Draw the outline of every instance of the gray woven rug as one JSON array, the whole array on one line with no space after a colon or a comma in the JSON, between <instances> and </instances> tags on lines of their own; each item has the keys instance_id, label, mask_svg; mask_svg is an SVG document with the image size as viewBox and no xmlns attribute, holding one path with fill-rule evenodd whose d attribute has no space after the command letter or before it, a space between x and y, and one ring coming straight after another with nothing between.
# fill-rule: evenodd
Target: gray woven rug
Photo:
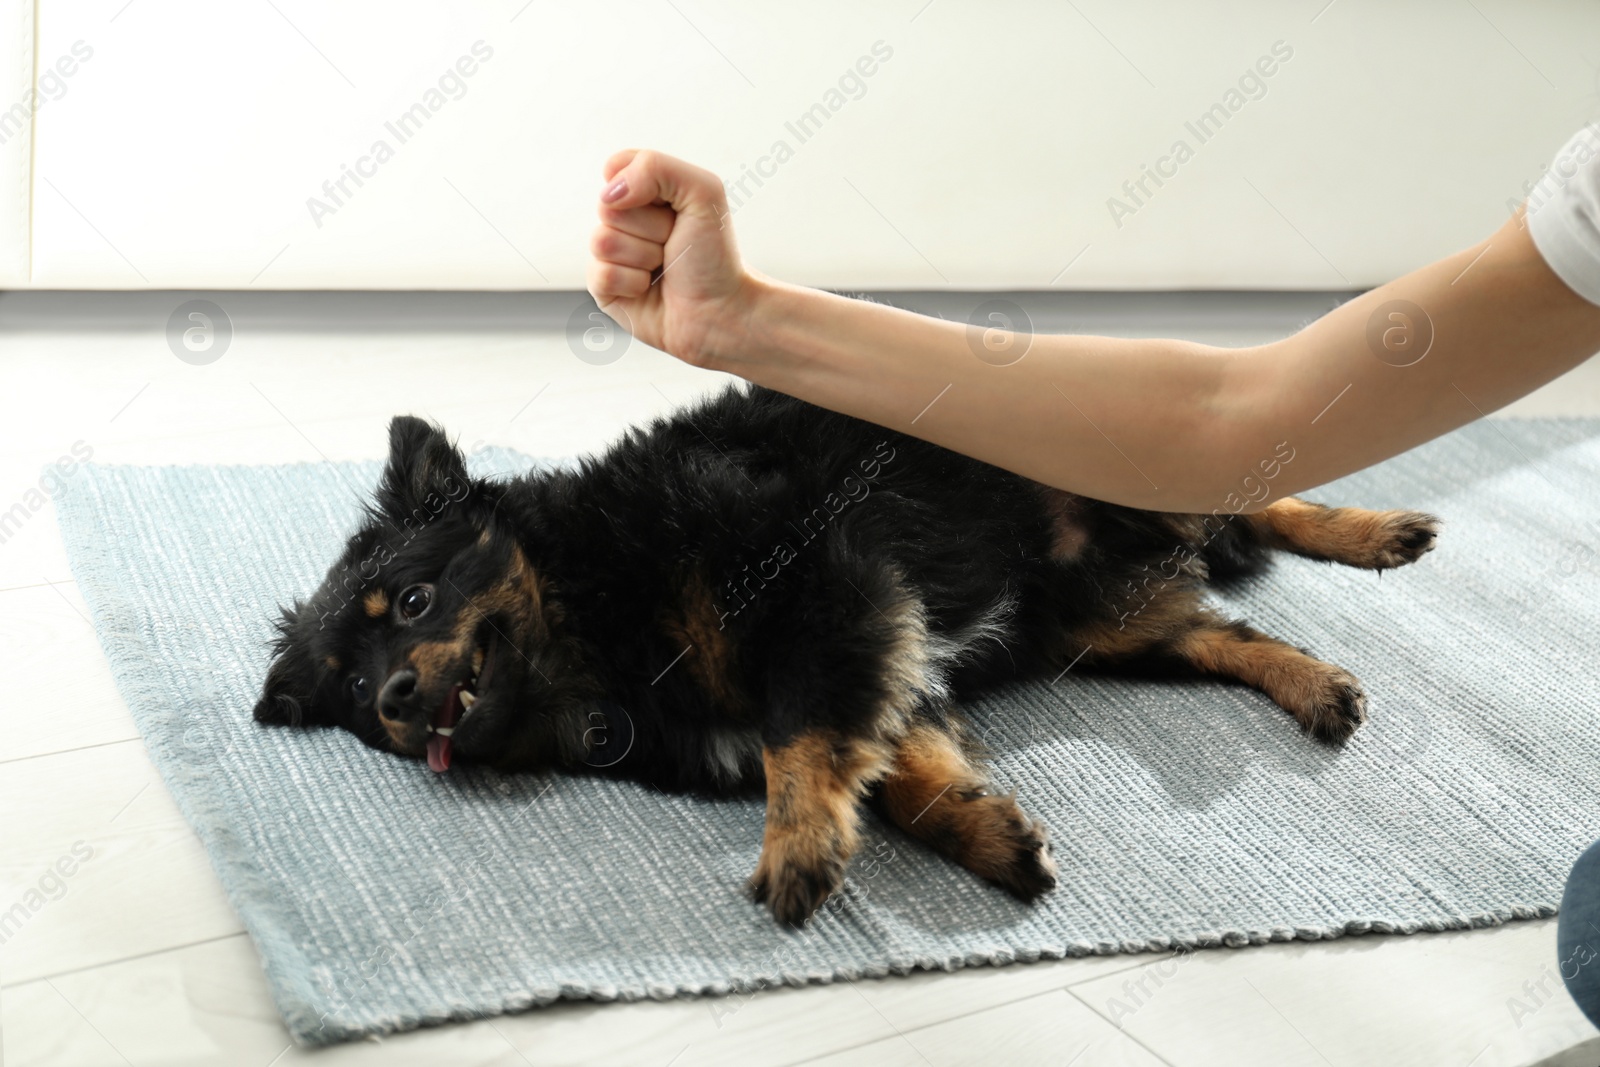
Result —
<instances>
[{"instance_id":1,"label":"gray woven rug","mask_svg":"<svg viewBox=\"0 0 1600 1067\"><path fill-rule=\"evenodd\" d=\"M1600 831L1600 611L1600 420L1483 423L1308 496L1329 502L1428 509L1448 522L1438 549L1417 566L1379 576L1291 559L1229 603L1264 629L1349 668L1367 683L1373 720L1341 751L1306 741L1286 715L1253 691L1219 685L1066 677L1021 687L972 710L999 756L998 778L1053 828L1062 885L1035 907L1020 904L874 821L843 896L804 931L784 932L739 892L759 853L762 805L669 798L647 788L567 777L508 777L460 766L446 777L367 749L343 732L260 729L248 717L267 663L268 619L277 604L316 585L378 473L378 464L160 468L88 466L57 503L73 568L124 697L168 786L196 830L257 948L281 1012L297 1040L318 1044L576 998L655 998L1085 954L1467 927L1553 914L1569 864ZM528 461L492 450L472 458L479 471Z\"/></svg>"}]
</instances>

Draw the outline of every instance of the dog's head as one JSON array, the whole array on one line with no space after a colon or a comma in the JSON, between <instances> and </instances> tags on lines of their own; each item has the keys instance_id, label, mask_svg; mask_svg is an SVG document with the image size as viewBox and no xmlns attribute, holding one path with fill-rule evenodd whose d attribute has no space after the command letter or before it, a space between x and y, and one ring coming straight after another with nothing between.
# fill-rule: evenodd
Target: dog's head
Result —
<instances>
[{"instance_id":1,"label":"dog's head","mask_svg":"<svg viewBox=\"0 0 1600 1067\"><path fill-rule=\"evenodd\" d=\"M452 759L502 764L512 757L529 762L530 722L549 693L547 672L560 668L553 632L560 613L511 524L496 513L505 492L500 484L469 478L462 456L438 427L407 415L390 424L390 454L375 501L317 592L283 611L272 664L253 717L265 724L343 727L372 747L426 759L436 772L447 769Z\"/></svg>"}]
</instances>

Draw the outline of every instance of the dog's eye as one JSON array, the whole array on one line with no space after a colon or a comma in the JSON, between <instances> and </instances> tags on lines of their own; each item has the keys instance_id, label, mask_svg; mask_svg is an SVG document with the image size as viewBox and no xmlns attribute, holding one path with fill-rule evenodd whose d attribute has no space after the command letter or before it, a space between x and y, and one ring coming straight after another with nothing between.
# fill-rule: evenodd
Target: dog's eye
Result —
<instances>
[{"instance_id":1,"label":"dog's eye","mask_svg":"<svg viewBox=\"0 0 1600 1067\"><path fill-rule=\"evenodd\" d=\"M408 621L416 619L425 613L431 604L433 588L425 583L406 588L400 595L396 603L397 610L401 618Z\"/></svg>"},{"instance_id":2,"label":"dog's eye","mask_svg":"<svg viewBox=\"0 0 1600 1067\"><path fill-rule=\"evenodd\" d=\"M357 676L350 679L347 684L350 697L357 706L365 706L370 696L370 685L365 677Z\"/></svg>"}]
</instances>

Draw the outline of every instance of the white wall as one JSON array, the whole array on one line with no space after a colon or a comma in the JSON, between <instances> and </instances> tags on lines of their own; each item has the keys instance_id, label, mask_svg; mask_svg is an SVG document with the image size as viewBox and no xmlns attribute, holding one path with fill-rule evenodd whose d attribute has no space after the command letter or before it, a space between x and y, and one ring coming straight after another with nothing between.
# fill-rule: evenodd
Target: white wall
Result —
<instances>
[{"instance_id":1,"label":"white wall","mask_svg":"<svg viewBox=\"0 0 1600 1067\"><path fill-rule=\"evenodd\" d=\"M655 145L735 178L784 141L793 152L735 214L746 256L768 272L803 283L858 288L1342 288L1372 285L1485 235L1576 125L1600 115L1600 4L1543 0L1161 3L956 2L754 4L704 0L369 3L39 0L37 64L41 78L61 58L92 49L35 117L31 192L32 256L18 233L25 146L0 145L0 284L63 288L580 288L601 160L619 146ZM402 143L384 124L420 101L477 41L480 55L459 99L441 95L422 130ZM1204 144L1187 127L1280 42L1274 72ZM786 125L827 95L879 41L875 73L803 144ZM0 86L26 87L27 5L13 2L0 26ZM319 221L308 206L381 140L394 154ZM1194 154L1138 203L1122 189L1182 138ZM1112 196L1134 210L1114 220Z\"/></svg>"},{"instance_id":2,"label":"white wall","mask_svg":"<svg viewBox=\"0 0 1600 1067\"><path fill-rule=\"evenodd\" d=\"M32 121L34 112L33 75L34 6L31 0L0 0L0 286L11 287L28 284L29 274Z\"/></svg>"}]
</instances>

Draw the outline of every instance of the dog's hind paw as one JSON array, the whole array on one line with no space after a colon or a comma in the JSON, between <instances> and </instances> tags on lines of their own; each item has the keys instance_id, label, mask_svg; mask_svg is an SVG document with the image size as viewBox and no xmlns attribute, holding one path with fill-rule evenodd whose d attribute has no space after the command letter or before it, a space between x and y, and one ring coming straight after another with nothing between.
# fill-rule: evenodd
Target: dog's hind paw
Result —
<instances>
[{"instance_id":1,"label":"dog's hind paw","mask_svg":"<svg viewBox=\"0 0 1600 1067\"><path fill-rule=\"evenodd\" d=\"M985 879L1024 901L1030 901L1055 888L1057 874L1047 827L1028 816L1017 804L1014 795L985 794L977 796L962 796L942 814L944 818L938 829L951 837L952 858Z\"/></svg>"},{"instance_id":2,"label":"dog's hind paw","mask_svg":"<svg viewBox=\"0 0 1600 1067\"><path fill-rule=\"evenodd\" d=\"M1330 664L1318 663L1320 668L1314 681L1306 687L1304 707L1295 710L1296 716L1309 733L1321 740L1336 743L1344 741L1367 719L1367 699L1359 680L1347 671Z\"/></svg>"},{"instance_id":3,"label":"dog's hind paw","mask_svg":"<svg viewBox=\"0 0 1600 1067\"><path fill-rule=\"evenodd\" d=\"M1018 808L1014 808L1014 814L1008 819L1002 839L1003 858L988 869L987 878L1023 901L1031 901L1055 888L1057 883L1057 869L1046 826L1030 818Z\"/></svg>"}]
</instances>

